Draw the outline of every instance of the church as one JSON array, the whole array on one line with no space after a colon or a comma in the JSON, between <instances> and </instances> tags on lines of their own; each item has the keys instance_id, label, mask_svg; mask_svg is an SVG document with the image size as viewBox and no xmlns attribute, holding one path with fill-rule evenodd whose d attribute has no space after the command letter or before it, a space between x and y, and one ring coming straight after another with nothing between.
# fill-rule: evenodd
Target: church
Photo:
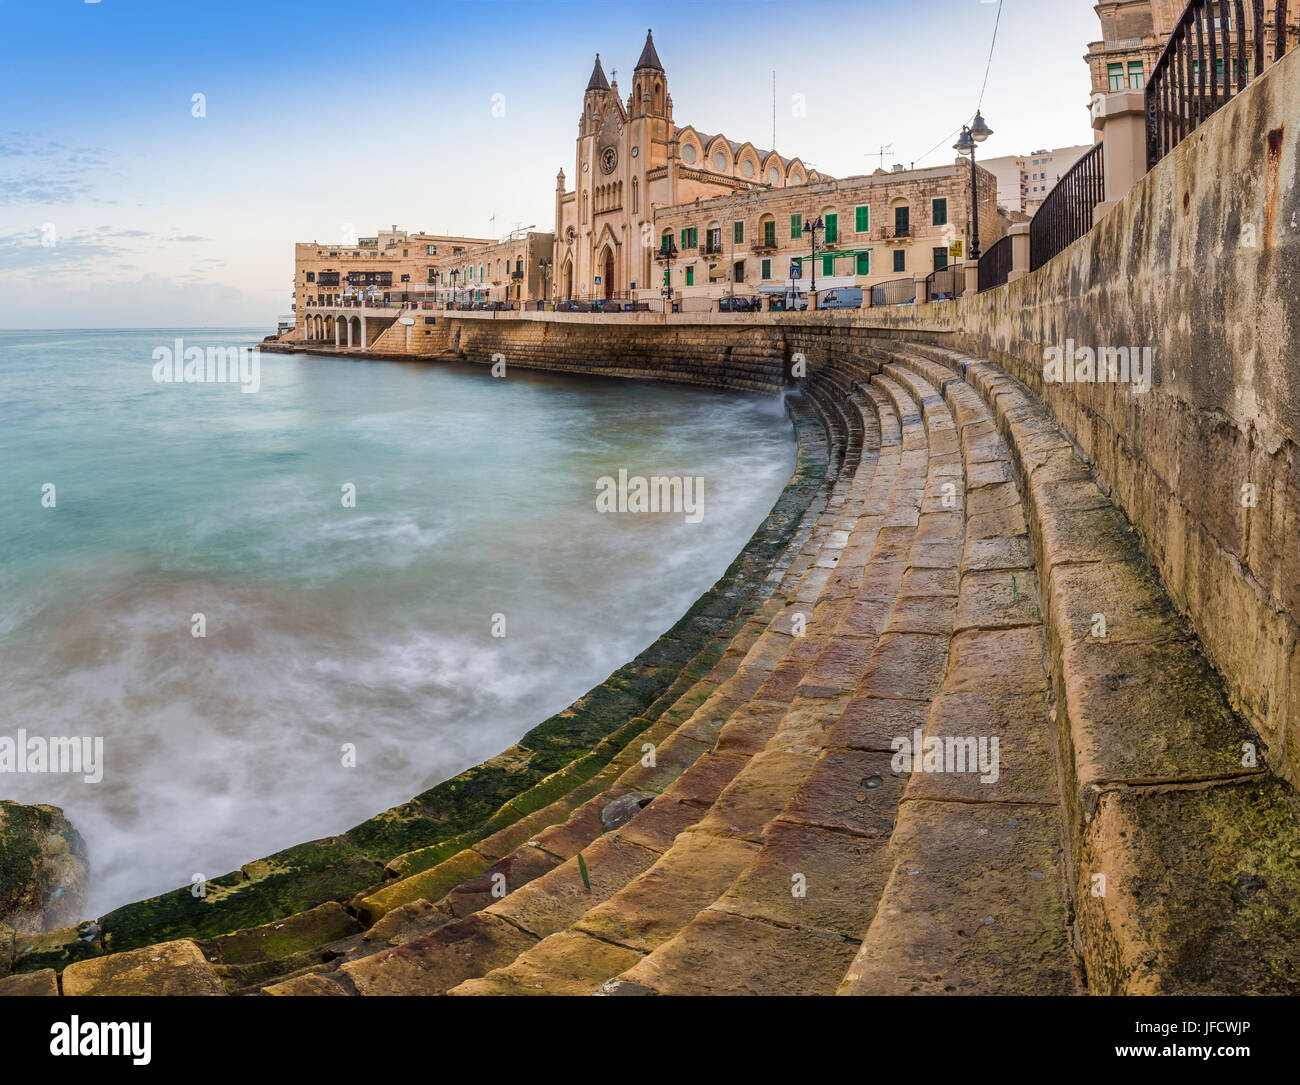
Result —
<instances>
[{"instance_id":1,"label":"church","mask_svg":"<svg viewBox=\"0 0 1300 1085\"><path fill-rule=\"evenodd\" d=\"M667 77L649 31L633 73L631 93L623 100L616 81L608 81L598 55L584 94L575 152L573 190L567 190L564 170L557 176L554 248L554 281L558 297L585 299L620 296L658 289L662 271L655 271L654 250L659 244L656 214L670 207L723 196L732 196L829 180L794 158L675 123Z\"/></svg>"}]
</instances>

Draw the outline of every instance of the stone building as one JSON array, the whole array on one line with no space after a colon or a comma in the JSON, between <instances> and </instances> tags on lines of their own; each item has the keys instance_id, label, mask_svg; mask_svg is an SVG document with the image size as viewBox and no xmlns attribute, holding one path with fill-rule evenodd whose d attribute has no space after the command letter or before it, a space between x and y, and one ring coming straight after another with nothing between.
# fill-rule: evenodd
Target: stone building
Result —
<instances>
[{"instance_id":1,"label":"stone building","mask_svg":"<svg viewBox=\"0 0 1300 1085\"><path fill-rule=\"evenodd\" d=\"M308 307L337 307L342 301L382 301L399 305L417 292L433 290L443 261L449 261L467 251L491 243L490 239L472 238L403 231L394 226L389 231L354 239L351 244L310 242L295 244L294 301L295 336L303 332L303 314Z\"/></svg>"},{"instance_id":2,"label":"stone building","mask_svg":"<svg viewBox=\"0 0 1300 1085\"><path fill-rule=\"evenodd\" d=\"M458 255L452 254L441 266L439 297L467 301L527 302L548 296L553 254L553 234L548 232L521 231L498 243L472 247Z\"/></svg>"},{"instance_id":3,"label":"stone building","mask_svg":"<svg viewBox=\"0 0 1300 1085\"><path fill-rule=\"evenodd\" d=\"M1102 26L1102 39L1089 44L1085 59L1090 68L1093 99L1118 90L1143 89L1187 5L1185 0L1107 0L1094 6ZM1274 26L1278 0L1264 0L1267 29L1266 46L1271 61L1274 40ZM1300 40L1295 14L1296 5L1292 2L1287 22L1288 42ZM1231 76L1235 87L1237 76L1235 56ZM1229 4L1229 21L1234 18L1235 4ZM1253 49L1253 36L1247 35L1247 45Z\"/></svg>"},{"instance_id":4,"label":"stone building","mask_svg":"<svg viewBox=\"0 0 1300 1085\"><path fill-rule=\"evenodd\" d=\"M569 190L563 169L557 177L555 200L555 295L561 298L593 298L658 289L652 253L656 209L719 197L743 196L825 180L797 158L676 123L667 77L649 33L633 74L631 93L623 100L616 84L607 80L598 55L584 95L575 148L573 189Z\"/></svg>"},{"instance_id":5,"label":"stone building","mask_svg":"<svg viewBox=\"0 0 1300 1085\"><path fill-rule=\"evenodd\" d=\"M970 164L966 158L953 165L826 180L780 189L757 189L655 210L650 242L658 270L651 295L657 294L668 268L660 253L667 238L678 250L672 262L671 281L677 297L718 296L732 291L745 294L782 292L797 278L799 291L808 290L815 277L818 288L873 285L892 279L920 276L963 260L970 242ZM980 245L985 249L1006 233L1007 221L997 212L997 178L978 166ZM817 235L817 257L810 264L812 238L807 225L820 217L825 228Z\"/></svg>"}]
</instances>

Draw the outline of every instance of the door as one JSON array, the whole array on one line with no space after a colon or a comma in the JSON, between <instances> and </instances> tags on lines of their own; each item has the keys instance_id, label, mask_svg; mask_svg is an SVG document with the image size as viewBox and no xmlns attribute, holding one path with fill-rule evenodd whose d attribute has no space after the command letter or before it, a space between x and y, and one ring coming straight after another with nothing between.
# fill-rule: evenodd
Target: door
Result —
<instances>
[{"instance_id":1,"label":"door","mask_svg":"<svg viewBox=\"0 0 1300 1085\"><path fill-rule=\"evenodd\" d=\"M604 296L607 300L613 297L614 263L613 251L607 248L605 256L603 276L602 281L604 289Z\"/></svg>"},{"instance_id":2,"label":"door","mask_svg":"<svg viewBox=\"0 0 1300 1085\"><path fill-rule=\"evenodd\" d=\"M895 235L901 237L908 236L910 232L910 207L906 205L895 208Z\"/></svg>"}]
</instances>

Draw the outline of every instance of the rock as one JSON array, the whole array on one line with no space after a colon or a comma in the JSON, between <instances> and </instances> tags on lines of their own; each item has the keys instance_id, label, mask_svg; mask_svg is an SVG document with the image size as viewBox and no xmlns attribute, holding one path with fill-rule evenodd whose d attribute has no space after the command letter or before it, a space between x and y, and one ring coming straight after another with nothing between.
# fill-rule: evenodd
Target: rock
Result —
<instances>
[{"instance_id":1,"label":"rock","mask_svg":"<svg viewBox=\"0 0 1300 1085\"><path fill-rule=\"evenodd\" d=\"M9 976L0 979L0 997L12 996L17 997L58 996L59 992L56 972L51 968Z\"/></svg>"},{"instance_id":2,"label":"rock","mask_svg":"<svg viewBox=\"0 0 1300 1085\"><path fill-rule=\"evenodd\" d=\"M63 990L66 995L223 995L227 993L216 971L193 941L184 939L78 962L70 965L63 971Z\"/></svg>"},{"instance_id":3,"label":"rock","mask_svg":"<svg viewBox=\"0 0 1300 1085\"><path fill-rule=\"evenodd\" d=\"M0 919L19 934L37 934L74 924L83 917L89 870L86 845L80 835L58 808L46 805L27 806L6 800L0 802Z\"/></svg>"},{"instance_id":4,"label":"rock","mask_svg":"<svg viewBox=\"0 0 1300 1085\"><path fill-rule=\"evenodd\" d=\"M606 832L614 831L628 822L657 796L655 792L639 791L619 797L603 808L600 815L601 822Z\"/></svg>"}]
</instances>

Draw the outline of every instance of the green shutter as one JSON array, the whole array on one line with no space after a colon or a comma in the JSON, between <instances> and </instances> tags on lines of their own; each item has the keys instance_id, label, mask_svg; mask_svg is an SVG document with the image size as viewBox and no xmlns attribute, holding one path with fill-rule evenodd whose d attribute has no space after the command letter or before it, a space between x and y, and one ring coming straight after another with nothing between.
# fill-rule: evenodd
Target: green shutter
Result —
<instances>
[{"instance_id":1,"label":"green shutter","mask_svg":"<svg viewBox=\"0 0 1300 1085\"><path fill-rule=\"evenodd\" d=\"M687 267L685 271L685 284L688 286L694 286L694 267Z\"/></svg>"},{"instance_id":2,"label":"green shutter","mask_svg":"<svg viewBox=\"0 0 1300 1085\"><path fill-rule=\"evenodd\" d=\"M764 233L763 240L766 247L776 248L775 221L773 220L764 223Z\"/></svg>"},{"instance_id":3,"label":"green shutter","mask_svg":"<svg viewBox=\"0 0 1300 1085\"><path fill-rule=\"evenodd\" d=\"M682 250L685 250L688 246L689 229L684 228L681 232L681 242L680 246Z\"/></svg>"},{"instance_id":4,"label":"green shutter","mask_svg":"<svg viewBox=\"0 0 1300 1085\"><path fill-rule=\"evenodd\" d=\"M766 280L771 279L771 259L763 259L761 262L761 279Z\"/></svg>"},{"instance_id":5,"label":"green shutter","mask_svg":"<svg viewBox=\"0 0 1300 1085\"><path fill-rule=\"evenodd\" d=\"M743 221L735 221L733 228L733 237L735 245L741 245L744 241L744 225Z\"/></svg>"},{"instance_id":6,"label":"green shutter","mask_svg":"<svg viewBox=\"0 0 1300 1085\"><path fill-rule=\"evenodd\" d=\"M870 253L861 253L856 258L856 274L860 276L868 276L871 274L870 269Z\"/></svg>"},{"instance_id":7,"label":"green shutter","mask_svg":"<svg viewBox=\"0 0 1300 1085\"><path fill-rule=\"evenodd\" d=\"M905 250L900 248L894 250L893 256L894 272L901 272L906 270L905 262Z\"/></svg>"},{"instance_id":8,"label":"green shutter","mask_svg":"<svg viewBox=\"0 0 1300 1085\"><path fill-rule=\"evenodd\" d=\"M827 256L823 258L823 264L822 271L823 275L829 277L835 275L835 257Z\"/></svg>"},{"instance_id":9,"label":"green shutter","mask_svg":"<svg viewBox=\"0 0 1300 1085\"><path fill-rule=\"evenodd\" d=\"M825 218L825 243L830 244L837 242L838 238L838 214L828 214Z\"/></svg>"},{"instance_id":10,"label":"green shutter","mask_svg":"<svg viewBox=\"0 0 1300 1085\"><path fill-rule=\"evenodd\" d=\"M947 208L947 198L936 198L932 200L932 225L941 226L946 225L948 221Z\"/></svg>"},{"instance_id":11,"label":"green shutter","mask_svg":"<svg viewBox=\"0 0 1300 1085\"><path fill-rule=\"evenodd\" d=\"M864 233L869 231L869 206L858 206L855 210L855 229L857 233Z\"/></svg>"},{"instance_id":12,"label":"green shutter","mask_svg":"<svg viewBox=\"0 0 1300 1085\"><path fill-rule=\"evenodd\" d=\"M802 217L798 214L793 214L790 219L790 233L791 239L800 239L802 236Z\"/></svg>"}]
</instances>

